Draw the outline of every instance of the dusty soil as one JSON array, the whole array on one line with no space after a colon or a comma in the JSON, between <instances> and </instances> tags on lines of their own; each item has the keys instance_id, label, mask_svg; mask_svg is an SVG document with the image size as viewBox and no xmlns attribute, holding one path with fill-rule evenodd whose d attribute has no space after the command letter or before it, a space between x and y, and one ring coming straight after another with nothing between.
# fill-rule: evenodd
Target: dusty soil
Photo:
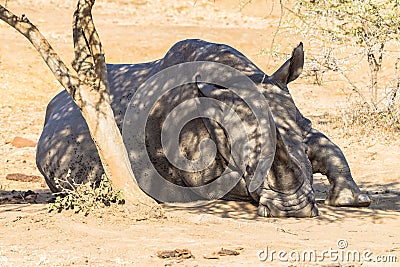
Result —
<instances>
[{"instance_id":1,"label":"dusty soil","mask_svg":"<svg viewBox=\"0 0 400 267\"><path fill-rule=\"evenodd\" d=\"M276 219L258 218L255 214L256 207L248 203L218 201L199 208L177 208L165 206L166 218L158 220L136 220L116 209L104 211L97 215L84 216L66 212L58 214L46 212L46 203L51 194L35 166L35 145L40 135L47 102L62 89L30 44L19 34L5 24L0 23L0 199L0 266L150 266L271 266L302 266L317 265L342 266L327 259L322 263L313 261L287 262L279 261L275 253L273 263L270 256L265 262L259 260L258 251L266 249L285 252L314 250L321 255L324 250L353 251L372 251L371 262L349 262L341 265L392 266L396 264L376 262L393 259L377 257L394 255L400 263L400 143L396 134L368 133L353 131L346 135L344 125L333 123L328 114L338 114L347 103L346 84L332 76L329 82L317 87L303 76L290 86L296 102L305 115L313 120L314 126L321 129L342 148L350 164L354 177L362 189L370 194L373 202L369 208L334 208L323 204L328 188L326 179L320 175L315 175L315 186L321 216L310 219ZM228 44L241 51L269 74L284 61L277 63L261 51L270 46L279 18L280 8L269 1L256 1L239 11L239 1L177 1L115 0L98 2L95 7L94 17L107 54L107 61L117 63L148 61L162 57L173 44L181 39L196 38ZM17 14L26 14L39 28L66 62L71 62L73 55L71 24L74 1L23 1L11 0L6 5ZM289 56L292 48L302 39L295 36L278 35L275 42L281 44L282 52ZM180 252L163 254L177 257L161 259L156 252L187 248L191 253ZM368 75L364 68L355 70L360 80L367 79ZM304 40L306 56L312 53L307 47L308 40ZM338 246L338 240L341 246L347 242L348 247L341 250ZM288 254L281 257L288 259Z\"/></svg>"}]
</instances>

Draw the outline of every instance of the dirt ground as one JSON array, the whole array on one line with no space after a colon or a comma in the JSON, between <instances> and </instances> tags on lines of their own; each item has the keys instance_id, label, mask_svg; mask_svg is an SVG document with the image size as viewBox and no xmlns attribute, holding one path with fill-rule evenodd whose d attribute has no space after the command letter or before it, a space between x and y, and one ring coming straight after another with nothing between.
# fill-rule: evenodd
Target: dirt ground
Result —
<instances>
[{"instance_id":1,"label":"dirt ground","mask_svg":"<svg viewBox=\"0 0 400 267\"><path fill-rule=\"evenodd\" d=\"M389 136L376 133L343 135L344 127L327 123L325 114L335 114L347 104L343 81L334 81L318 86L301 77L289 87L300 110L313 121L315 127L321 129L335 142L340 145L347 157L354 177L362 189L370 194L373 202L369 208L335 208L324 205L328 184L322 175L315 175L315 186L320 216L312 219L288 219L260 218L256 216L256 207L248 203L218 201L199 208L177 208L165 206L167 219L138 221L115 209L86 217L68 212L47 213L46 202L50 196L49 190L35 165L35 146L42 129L46 106L50 99L62 89L41 59L24 37L3 23L0 25L0 266L240 266L400 266L400 141L395 134ZM204 0L192 1L105 0L96 2L94 18L104 46L108 63L144 62L162 57L175 42L189 38L200 38L210 41L229 44L245 54L267 73L271 73L284 62L274 63L262 50L270 46L279 18L279 5L269 1L254 1L240 11L240 2L227 0L208 1ZM17 14L25 14L37 26L67 63L73 59L71 20L75 1L9 0L6 6ZM370 262L331 261L327 253L324 262L309 260L294 262L289 260L309 249L321 256L324 251L340 253L369 251ZM281 43L282 51L289 55L292 48L302 40L295 36L279 36L274 42ZM158 251L188 249L192 253L176 253L177 257L162 259L156 255ZM368 74L364 69L357 69L359 79L368 79ZM262 262L258 256L265 257L266 247L270 257ZM305 44L306 58L309 53L306 39ZM282 251L280 261L277 251ZM36 197L35 204L29 202Z\"/></svg>"}]
</instances>

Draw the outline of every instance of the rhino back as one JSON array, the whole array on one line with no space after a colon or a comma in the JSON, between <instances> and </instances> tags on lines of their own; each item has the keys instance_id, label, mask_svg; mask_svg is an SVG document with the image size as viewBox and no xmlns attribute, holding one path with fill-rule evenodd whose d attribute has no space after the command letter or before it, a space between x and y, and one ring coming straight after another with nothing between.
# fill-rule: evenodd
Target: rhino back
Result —
<instances>
[{"instance_id":1,"label":"rhino back","mask_svg":"<svg viewBox=\"0 0 400 267\"><path fill-rule=\"evenodd\" d=\"M54 192L60 191L62 187L71 188L68 184L62 181L67 179L78 184L91 180L95 180L101 175L102 171L101 163L95 146L90 136L88 128L78 108L66 91L62 91L49 104L46 114L47 119L37 146L36 159L37 166L39 170L43 175L50 189Z\"/></svg>"},{"instance_id":2,"label":"rhino back","mask_svg":"<svg viewBox=\"0 0 400 267\"><path fill-rule=\"evenodd\" d=\"M187 39L189 40L184 40L177 43L168 51L160 63L160 68L165 68L185 62L202 61L218 62L236 69L249 76L256 74L263 73L259 68L244 55L233 47L223 44L213 43L198 39Z\"/></svg>"}]
</instances>

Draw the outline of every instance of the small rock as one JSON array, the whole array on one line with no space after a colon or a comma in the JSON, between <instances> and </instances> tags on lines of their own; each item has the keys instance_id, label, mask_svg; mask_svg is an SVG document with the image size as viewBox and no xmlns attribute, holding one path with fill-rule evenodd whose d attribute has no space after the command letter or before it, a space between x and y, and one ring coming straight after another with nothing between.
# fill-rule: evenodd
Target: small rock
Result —
<instances>
[{"instance_id":1,"label":"small rock","mask_svg":"<svg viewBox=\"0 0 400 267\"><path fill-rule=\"evenodd\" d=\"M243 249L244 248L239 247L239 248L230 249L222 248L217 252L213 252L213 253L207 255L203 255L203 258L208 259L219 259L221 255L222 256L236 256L240 254Z\"/></svg>"},{"instance_id":2,"label":"small rock","mask_svg":"<svg viewBox=\"0 0 400 267\"><path fill-rule=\"evenodd\" d=\"M11 145L17 148L31 147L35 147L37 144L37 143L33 141L26 138L20 137L13 137L15 138L11 141Z\"/></svg>"},{"instance_id":3,"label":"small rock","mask_svg":"<svg viewBox=\"0 0 400 267\"><path fill-rule=\"evenodd\" d=\"M157 254L158 257L164 259L188 259L192 258L193 259L195 258L191 251L187 249L177 249L173 250L168 250L158 251Z\"/></svg>"},{"instance_id":4,"label":"small rock","mask_svg":"<svg viewBox=\"0 0 400 267\"><path fill-rule=\"evenodd\" d=\"M227 249L223 248L222 247L220 251L218 251L218 255L223 256L236 256L240 254L240 251L244 250L243 249L243 248Z\"/></svg>"},{"instance_id":5,"label":"small rock","mask_svg":"<svg viewBox=\"0 0 400 267\"><path fill-rule=\"evenodd\" d=\"M7 180L10 180L22 182L43 182L43 178L39 176L31 175L27 175L19 173L13 173L11 174L7 174L6 177Z\"/></svg>"}]
</instances>

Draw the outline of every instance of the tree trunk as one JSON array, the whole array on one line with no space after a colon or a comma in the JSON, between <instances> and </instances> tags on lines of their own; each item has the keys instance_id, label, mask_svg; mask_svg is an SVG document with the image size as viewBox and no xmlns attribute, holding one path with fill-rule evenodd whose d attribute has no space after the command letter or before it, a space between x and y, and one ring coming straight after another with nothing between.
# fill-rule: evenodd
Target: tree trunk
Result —
<instances>
[{"instance_id":1,"label":"tree trunk","mask_svg":"<svg viewBox=\"0 0 400 267\"><path fill-rule=\"evenodd\" d=\"M59 57L36 27L23 15L18 18L0 4L0 18L21 33L30 41L52 71L56 78L71 96L80 109L89 129L92 138L96 146L106 174L115 188L122 191L127 205L134 211L142 211L149 214L159 216L162 212L160 206L140 189L133 174L126 149L123 143L122 137L117 127L112 109L110 105L110 100L106 66L100 40L92 20L91 10L95 0L79 0L74 16L74 35L75 55L74 68L78 74L72 73Z\"/></svg>"},{"instance_id":2,"label":"tree trunk","mask_svg":"<svg viewBox=\"0 0 400 267\"><path fill-rule=\"evenodd\" d=\"M81 110L83 116L88 125L89 130L97 148L104 170L106 174L112 182L114 188L122 190L127 204L132 204L139 207L141 204L145 205L144 209L150 208L150 210L159 208L156 202L145 194L139 187L134 176L125 146L118 128L115 122L113 112L110 105L105 101L101 103L94 102L92 98L82 93L82 102L86 103Z\"/></svg>"}]
</instances>

